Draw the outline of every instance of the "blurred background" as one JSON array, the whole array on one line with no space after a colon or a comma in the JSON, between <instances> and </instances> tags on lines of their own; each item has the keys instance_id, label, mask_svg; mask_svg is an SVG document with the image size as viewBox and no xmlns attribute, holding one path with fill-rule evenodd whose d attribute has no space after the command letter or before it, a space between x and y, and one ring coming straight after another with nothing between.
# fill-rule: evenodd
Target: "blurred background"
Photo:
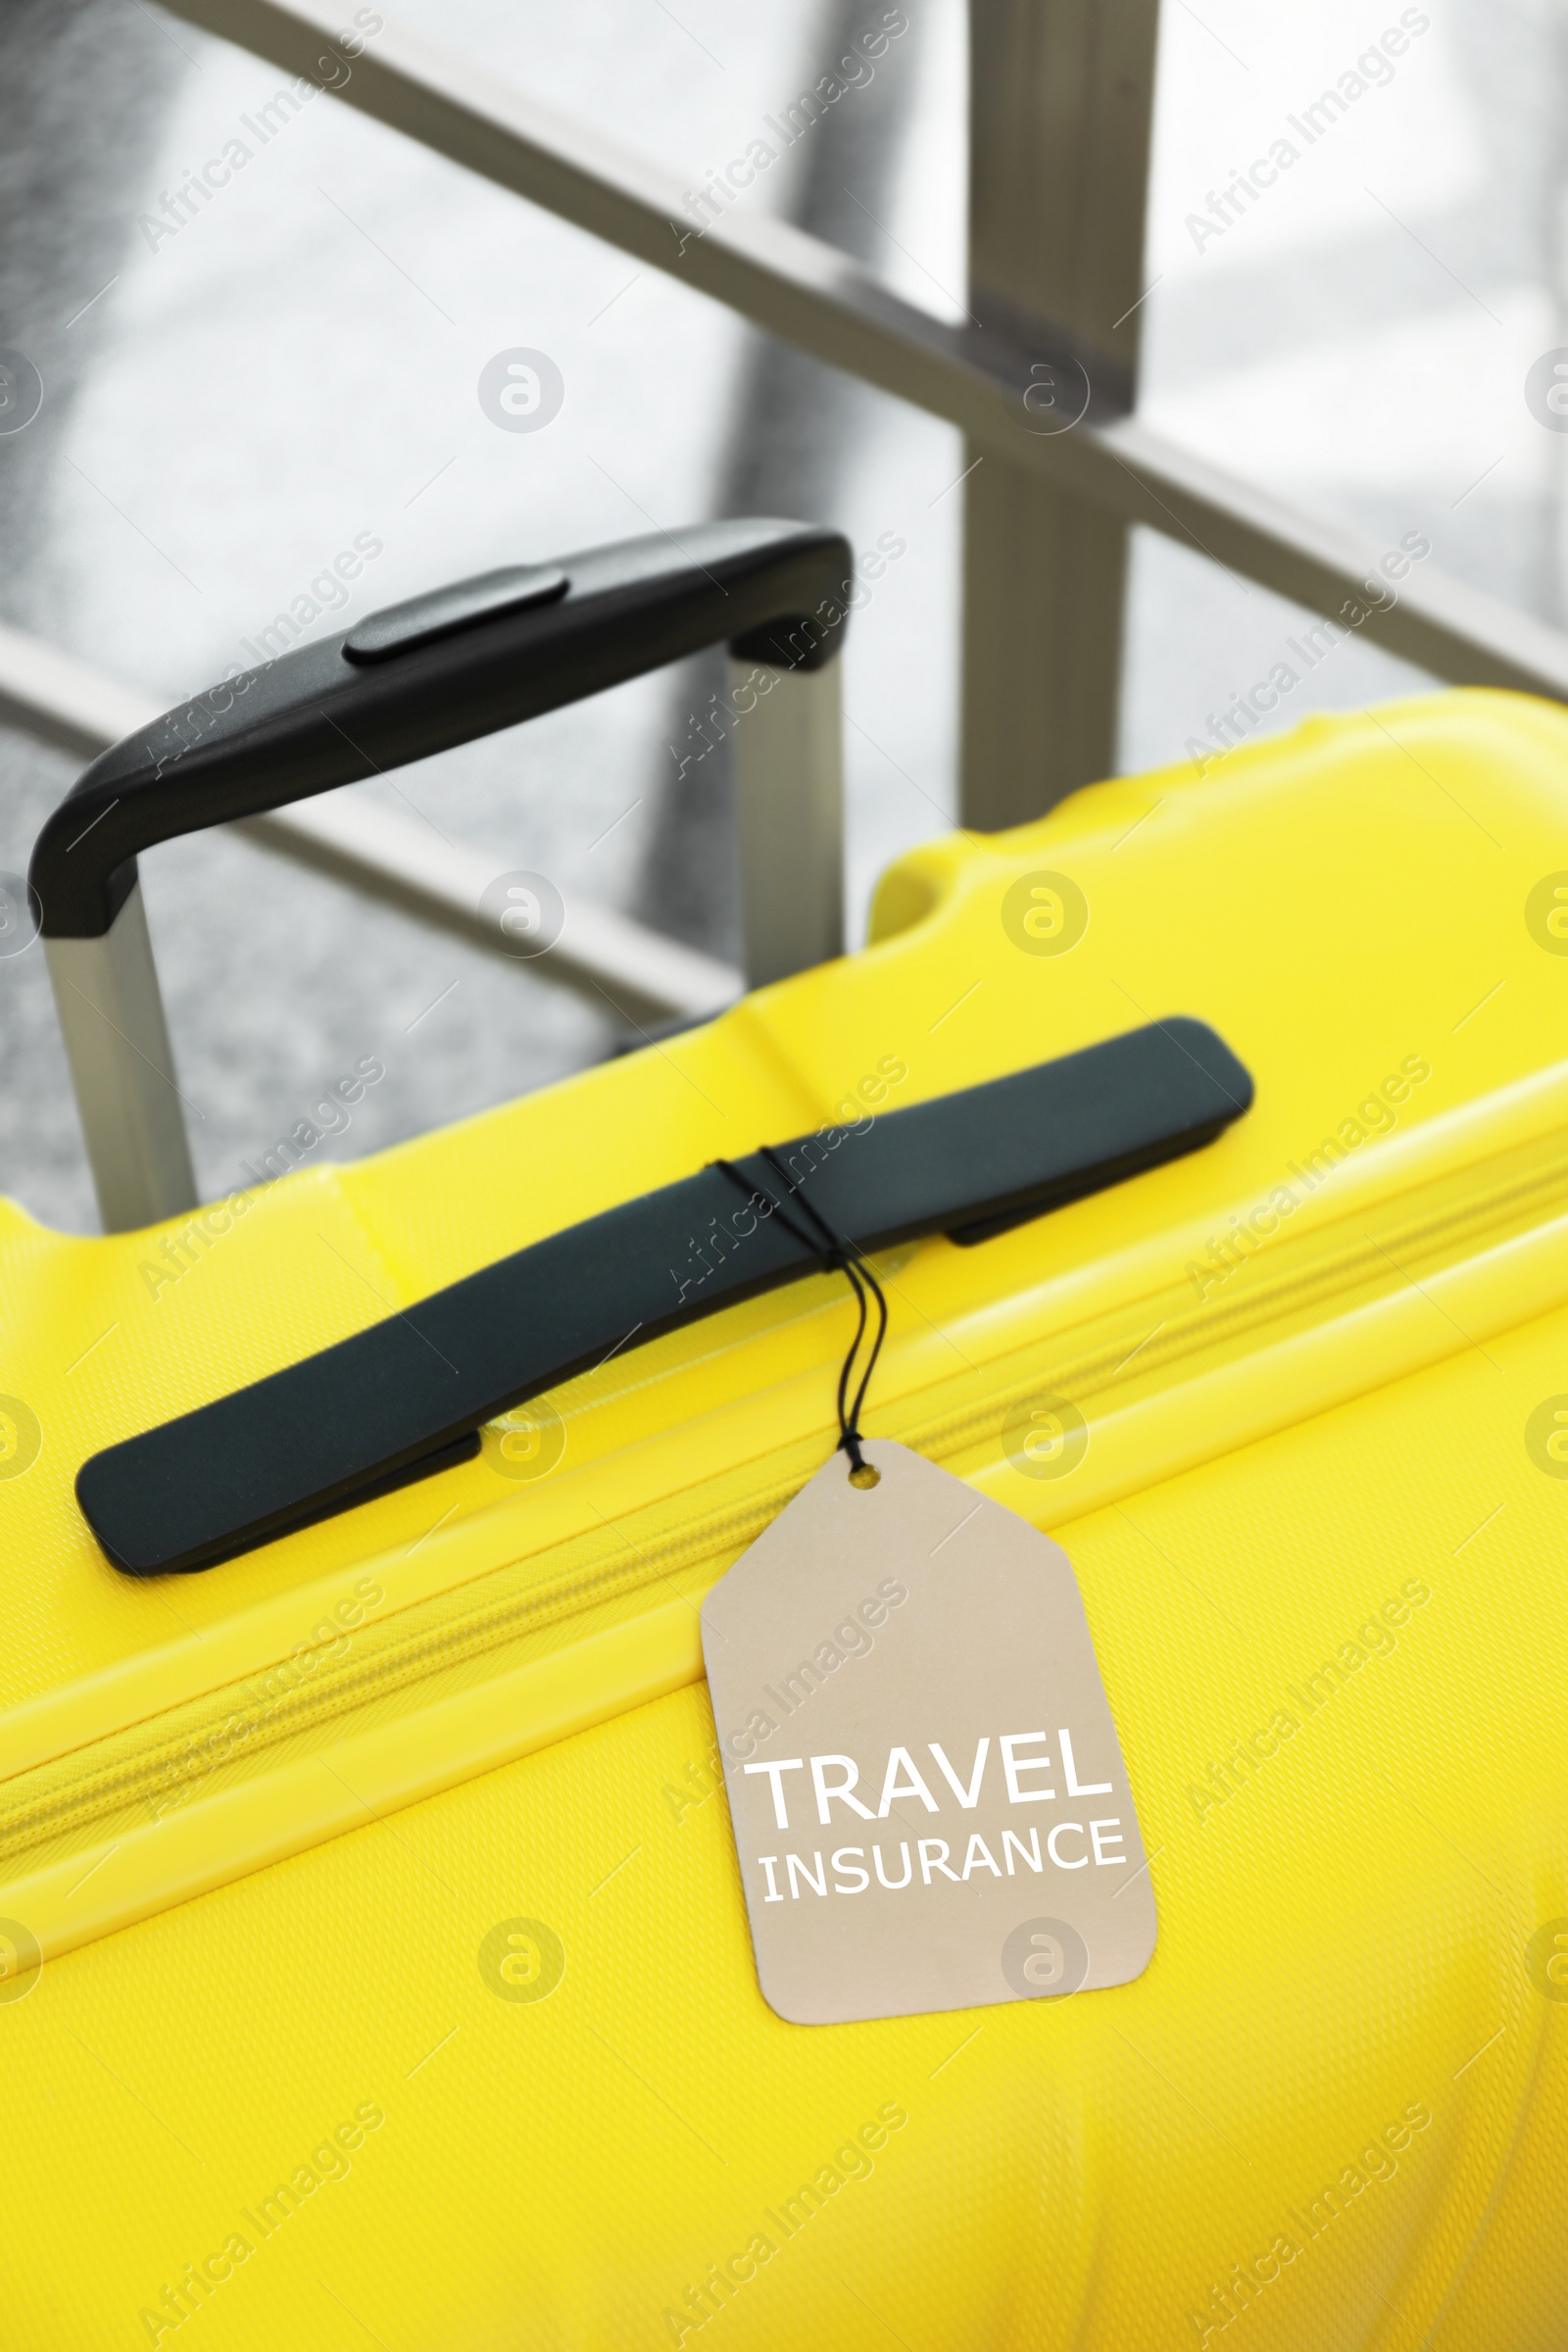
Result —
<instances>
[{"instance_id":1,"label":"blurred background","mask_svg":"<svg viewBox=\"0 0 1568 2352\"><path fill-rule=\"evenodd\" d=\"M860 939L872 881L891 857L955 821L963 443L950 427L785 349L703 297L322 96L289 119L211 204L177 229L148 226L163 198L274 96L283 74L139 0L8 0L0 22L0 347L25 353L45 388L35 420L0 440L1 618L169 703L238 663L345 548L376 546L344 605L302 624L319 634L447 577L717 515L766 512L836 523L860 550L890 531L907 545L851 629L847 661L850 938ZM1563 435L1541 429L1522 394L1530 365L1564 334L1563 17L1542 0L1455 0L1253 212L1202 238L1189 220L1400 14L1390 0L1319 0L1311 11L1166 0L1160 32L1140 411L1163 431L1310 511L1349 519L1388 545L1420 530L1443 570L1564 623ZM625 1031L578 998L381 908L224 832L161 847L141 866L203 1194L225 1191L339 1072L375 1054L388 1072L326 1153L359 1153L556 1079L615 1050ZM737 956L735 831L722 751L686 765L695 715L724 681L718 655L353 791L395 807L509 869L526 866L720 956ZM697 185L885 13L855 0L394 0L397 18ZM743 198L841 246L917 305L959 318L966 263L967 28L961 0L914 0L874 71ZM1179 760L1214 711L1274 662L1304 615L1183 548L1136 536L1117 760L1127 770ZM41 949L0 959L0 1187L52 1226L98 1228ZM81 762L0 730L0 869L24 872L35 833ZM475 395L485 362L516 345L548 352L565 383L561 413L538 433L499 431ZM1419 688L1421 675L1351 638L1285 699L1270 725Z\"/></svg>"}]
</instances>

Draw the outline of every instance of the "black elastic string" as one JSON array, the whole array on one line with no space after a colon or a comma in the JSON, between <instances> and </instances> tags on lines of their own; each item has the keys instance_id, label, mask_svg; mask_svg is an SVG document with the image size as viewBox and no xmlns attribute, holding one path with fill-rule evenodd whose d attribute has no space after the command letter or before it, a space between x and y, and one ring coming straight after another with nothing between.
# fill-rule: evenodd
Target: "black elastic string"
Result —
<instances>
[{"instance_id":1,"label":"black elastic string","mask_svg":"<svg viewBox=\"0 0 1568 2352\"><path fill-rule=\"evenodd\" d=\"M791 1186L803 1211L823 1238L825 1257L843 1271L856 1293L859 1312L856 1337L841 1371L838 1399L842 1448L849 1453L854 1470L864 1468L860 1447L859 1416L887 1330L888 1312L885 1297L867 1261L852 1239L835 1234L802 1190ZM866 1327L867 1311L862 1281L878 1303L878 1328L851 1408L845 1411L849 1383ZM784 1183L790 1185L789 1173L769 1148L762 1146L760 1154Z\"/></svg>"},{"instance_id":2,"label":"black elastic string","mask_svg":"<svg viewBox=\"0 0 1568 2352\"><path fill-rule=\"evenodd\" d=\"M858 1419L888 1328L888 1303L873 1272L853 1239L836 1235L767 1146L760 1152L814 1229L804 1231L782 1204L761 1187L752 1183L730 1162L721 1158L710 1163L751 1200L761 1198L792 1238L833 1269L844 1273L855 1295L858 1310L857 1331L840 1372L837 1398L841 1449L848 1453L854 1473L865 1468ZM849 1400L850 1384L867 1326L867 1290L877 1302L878 1328L852 1404Z\"/></svg>"}]
</instances>

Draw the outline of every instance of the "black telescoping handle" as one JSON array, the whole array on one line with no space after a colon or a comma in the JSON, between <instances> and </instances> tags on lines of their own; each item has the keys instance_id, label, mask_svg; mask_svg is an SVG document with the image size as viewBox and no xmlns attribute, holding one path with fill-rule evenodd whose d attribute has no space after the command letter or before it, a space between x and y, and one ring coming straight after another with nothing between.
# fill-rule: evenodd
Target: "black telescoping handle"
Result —
<instances>
[{"instance_id":1,"label":"black telescoping handle","mask_svg":"<svg viewBox=\"0 0 1568 2352\"><path fill-rule=\"evenodd\" d=\"M726 639L739 655L780 668L816 669L840 651L853 554L839 533L781 519L724 520L566 556L556 563L502 569L415 598L209 689L128 737L94 761L44 825L29 871L45 937L90 939L107 933L135 882L137 853L163 840L266 811L431 755L574 702Z\"/></svg>"},{"instance_id":2,"label":"black telescoping handle","mask_svg":"<svg viewBox=\"0 0 1568 2352\"><path fill-rule=\"evenodd\" d=\"M759 1204L749 1212L725 1173L713 1166L550 1236L311 1357L93 1455L76 1475L76 1500L108 1558L133 1576L198 1570L472 1455L486 1420L661 1333L811 1271L820 1257L792 1216L768 1216L760 1204L777 1197L778 1165L826 1225L867 1250L935 1232L969 1245L1204 1146L1250 1105L1252 1079L1213 1029L1178 1016L954 1094L782 1145L772 1162L753 1153L737 1162Z\"/></svg>"}]
</instances>

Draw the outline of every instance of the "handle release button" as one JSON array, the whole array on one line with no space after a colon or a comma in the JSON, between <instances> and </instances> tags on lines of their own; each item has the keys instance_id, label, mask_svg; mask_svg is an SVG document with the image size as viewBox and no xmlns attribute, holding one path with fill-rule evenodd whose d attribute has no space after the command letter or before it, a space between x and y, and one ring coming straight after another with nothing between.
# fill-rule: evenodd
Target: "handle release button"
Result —
<instances>
[{"instance_id":1,"label":"handle release button","mask_svg":"<svg viewBox=\"0 0 1568 2352\"><path fill-rule=\"evenodd\" d=\"M357 664L376 663L499 615L559 600L569 589L568 575L556 564L506 567L424 594L367 616L343 643L344 658Z\"/></svg>"}]
</instances>

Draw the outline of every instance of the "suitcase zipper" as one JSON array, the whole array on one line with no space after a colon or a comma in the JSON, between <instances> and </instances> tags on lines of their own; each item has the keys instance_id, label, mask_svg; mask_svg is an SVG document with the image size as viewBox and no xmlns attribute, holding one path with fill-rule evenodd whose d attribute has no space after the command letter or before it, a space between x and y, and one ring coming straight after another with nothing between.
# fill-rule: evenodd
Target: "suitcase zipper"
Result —
<instances>
[{"instance_id":1,"label":"suitcase zipper","mask_svg":"<svg viewBox=\"0 0 1568 2352\"><path fill-rule=\"evenodd\" d=\"M110 1825L154 1822L286 1749L324 1748L334 1728L425 1683L444 1696L464 1669L528 1646L573 1619L589 1619L639 1592L694 1595L770 1521L819 1464L828 1430L749 1464L723 1478L649 1505L615 1529L555 1546L555 1572L540 1576L540 1553L515 1558L364 1628L339 1665L328 1660L309 1682L278 1695L270 1667L111 1734L0 1783L0 1861L8 1870L87 1845ZM1133 1402L1170 1385L1175 1370L1235 1354L1239 1342L1294 1325L1326 1323L1359 1294L1372 1298L1518 1233L1544 1234L1568 1205L1568 1152L1551 1134L1499 1156L1508 1173L1477 1195L1473 1167L1259 1250L1235 1266L1236 1296L1203 1301L1191 1276L1048 1338L1005 1348L967 1375L872 1409L869 1434L894 1437L933 1459L980 1470L1019 1410L1043 1396L1070 1398L1094 1425L1097 1404ZM613 1392L593 1376L559 1393L558 1403L587 1413L647 1383L623 1377ZM806 1317L839 1306L841 1291L826 1292ZM887 1252L881 1266L898 1270L903 1253ZM955 1400L931 1410L944 1391Z\"/></svg>"}]
</instances>

